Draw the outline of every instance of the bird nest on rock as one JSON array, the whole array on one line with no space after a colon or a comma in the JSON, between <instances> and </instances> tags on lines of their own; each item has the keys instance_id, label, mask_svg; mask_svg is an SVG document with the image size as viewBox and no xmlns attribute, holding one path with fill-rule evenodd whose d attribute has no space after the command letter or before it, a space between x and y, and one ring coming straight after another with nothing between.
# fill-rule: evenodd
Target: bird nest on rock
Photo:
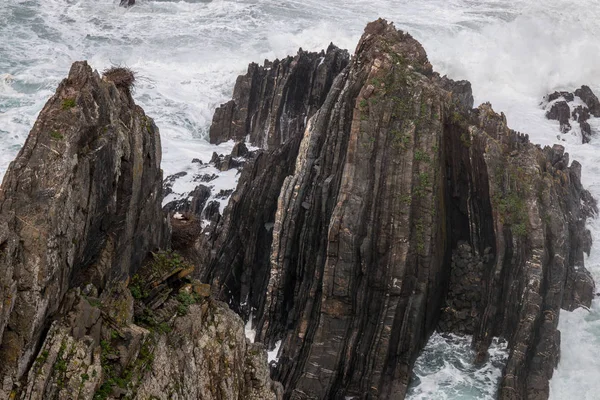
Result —
<instances>
[{"instance_id":1,"label":"bird nest on rock","mask_svg":"<svg viewBox=\"0 0 600 400\"><path fill-rule=\"evenodd\" d=\"M112 82L119 88L131 90L135 84L136 78L136 73L129 68L123 67L111 67L103 71L103 75L106 80Z\"/></svg>"}]
</instances>

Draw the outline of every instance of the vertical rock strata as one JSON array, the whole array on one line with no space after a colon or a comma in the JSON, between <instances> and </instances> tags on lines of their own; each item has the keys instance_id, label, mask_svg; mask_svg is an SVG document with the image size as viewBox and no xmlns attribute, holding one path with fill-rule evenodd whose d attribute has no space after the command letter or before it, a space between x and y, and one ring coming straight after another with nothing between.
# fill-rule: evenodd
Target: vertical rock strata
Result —
<instances>
[{"instance_id":1,"label":"vertical rock strata","mask_svg":"<svg viewBox=\"0 0 600 400\"><path fill-rule=\"evenodd\" d=\"M160 207L162 197L160 161L161 157L159 133L152 120L145 116L143 110L134 104L129 92L101 79L86 63L76 63L42 111L26 142L4 177L0 199L0 245L1 249L0 294L2 301L0 312L1 363L0 368L4 390L11 390L12 383L21 378L29 366L50 317L56 313L68 289L74 285L92 283L99 287L112 280L125 278L139 266L149 251L165 244L168 239L165 222Z\"/></svg>"},{"instance_id":2,"label":"vertical rock strata","mask_svg":"<svg viewBox=\"0 0 600 400\"><path fill-rule=\"evenodd\" d=\"M210 400L249 399L281 399L279 386L270 380L266 353L260 345L248 343L244 335L243 321L224 304L209 298L210 287L188 277L195 269L176 254L162 251L170 246L170 227L161 209L162 183L160 136L154 123L132 99L129 84L134 78L130 71L118 68L102 77L84 62L77 62L42 111L25 144L5 175L0 192L0 393L0 399L52 400L57 399L201 399Z\"/></svg>"},{"instance_id":3,"label":"vertical rock strata","mask_svg":"<svg viewBox=\"0 0 600 400\"><path fill-rule=\"evenodd\" d=\"M251 66L248 76L238 78L233 101L218 109L211 130L211 141L249 137L250 142L266 149L245 169L220 225L194 243L204 267L203 276L211 280L223 299L245 313L253 312L258 323L258 338L272 348L280 340L282 344L274 376L283 383L288 399L362 398L404 399L415 358L438 323L467 281L477 293L469 298L469 315L456 325L453 315L444 315L446 326L464 326L449 330L473 332L478 362L483 360L494 335L507 338L511 351L499 392L500 399L545 399L548 395L548 382L559 355L558 317L560 308L572 309L591 302L594 284L582 261L592 242L584 221L597 210L593 199L580 185L580 164L570 161L562 146L543 149L530 143L527 136L508 129L505 116L496 114L488 103L474 109L469 82L455 82L434 72L420 43L381 19L368 25L349 64L335 77L325 99L305 125L284 124L290 119L274 111L267 120L254 110L297 110L298 102L273 101L272 93L282 93L290 80L283 79L266 86L262 77L254 86L257 67ZM313 90L313 79L294 84L295 98L306 99ZM474 264L467 268L455 257L461 271L452 272L452 253L472 253L461 257ZM453 278L458 272L478 275L461 279Z\"/></svg>"},{"instance_id":4,"label":"vertical rock strata","mask_svg":"<svg viewBox=\"0 0 600 400\"><path fill-rule=\"evenodd\" d=\"M211 143L219 144L230 139L242 140L248 137L251 143L265 149L277 148L293 137L305 126L307 120L322 104L336 75L344 68L348 61L348 53L330 44L326 52L317 53L305 52L301 48L296 56L270 62L265 60L264 67L254 63L250 64L246 74L238 77L234 90L233 99L219 107L215 112L209 134Z\"/></svg>"},{"instance_id":5,"label":"vertical rock strata","mask_svg":"<svg viewBox=\"0 0 600 400\"><path fill-rule=\"evenodd\" d=\"M321 106L340 72L345 68L349 60L348 52L331 45L326 52L310 53L301 51L294 57L289 57L281 61L265 62L265 68L251 63L247 74L238 78L233 99L216 110L210 132L211 143L219 143L231 139L242 139L249 135L250 142L262 148L242 171L237 191L233 194L219 230L197 242L195 247L201 255L198 260L202 279L212 280L220 290L220 295L236 310L247 316L252 310L262 308L269 274L269 256L278 198L284 179L293 173L294 165L306 123Z\"/></svg>"},{"instance_id":6,"label":"vertical rock strata","mask_svg":"<svg viewBox=\"0 0 600 400\"><path fill-rule=\"evenodd\" d=\"M434 329L472 334L477 363L484 361L493 336L506 338L510 353L498 391L498 399L545 399L560 349L559 312L591 304L595 284L583 264L592 242L584 222L597 211L595 202L581 184L581 166L558 146L542 148L530 143L527 136L509 129L505 117L484 103L475 110L469 82L455 82L434 72L420 43L381 19L368 25L352 59L334 46L319 54L300 51L297 56L259 66L253 64L237 82L232 101L217 109L209 135L213 143L245 139L262 148L245 161L239 184L222 218L216 217L204 232L185 218L178 219L173 243L189 260L164 249L170 246L170 227L161 211L160 141L157 127L133 101L128 86L101 77L85 63L76 63L42 111L25 144L3 180L0 199L0 398L38 399L158 398L163 399L404 399L415 359ZM282 344L271 374L283 387L269 378L264 348L245 339L242 319L210 295L214 294L244 316L253 314L259 340L270 348ZM201 186L189 206L198 213L208 200ZM214 159L227 170L244 149L240 144L230 158ZM583 86L579 94L593 115L597 104Z\"/></svg>"}]
</instances>

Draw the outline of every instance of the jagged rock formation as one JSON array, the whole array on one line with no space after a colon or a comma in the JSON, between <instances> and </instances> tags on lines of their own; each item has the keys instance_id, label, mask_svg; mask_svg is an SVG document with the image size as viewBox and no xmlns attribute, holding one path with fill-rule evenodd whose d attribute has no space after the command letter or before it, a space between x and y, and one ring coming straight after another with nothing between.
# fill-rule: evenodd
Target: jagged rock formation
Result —
<instances>
[{"instance_id":1,"label":"jagged rock formation","mask_svg":"<svg viewBox=\"0 0 600 400\"><path fill-rule=\"evenodd\" d=\"M4 393L9 393L29 367L51 316L57 312L69 287L90 282L102 288L106 282L126 277L136 269L149 251L165 244L168 239L165 222L160 209L162 174L160 168L160 138L154 123L136 106L128 93L103 80L85 63L76 63L42 111L25 144L5 175L0 196L1 263L4 267L0 273L2 306L0 314L0 358L4 361L0 367Z\"/></svg>"},{"instance_id":2,"label":"jagged rock formation","mask_svg":"<svg viewBox=\"0 0 600 400\"><path fill-rule=\"evenodd\" d=\"M200 220L217 222L221 217L221 201L226 202L234 190L236 183L234 179L229 182L230 189L224 189L216 182L219 178L219 172L230 171L239 174L247 162L253 159L256 155L255 151L250 151L243 142L236 142L230 154L225 155L214 152L210 161L205 163L198 159L193 160L192 164L196 167L196 172L191 172L184 171L168 176L163 183L163 188L165 195L163 210L185 215L185 220L196 219L200 225ZM174 186L179 185L187 188L191 182L198 184L191 192L174 192ZM186 246L177 250L186 251ZM176 231L180 225L175 225ZM220 190L214 189L218 186Z\"/></svg>"},{"instance_id":3,"label":"jagged rock formation","mask_svg":"<svg viewBox=\"0 0 600 400\"><path fill-rule=\"evenodd\" d=\"M256 315L258 338L272 348L276 341L283 341L274 376L283 383L288 399L404 398L415 358L440 320L441 311L456 299L464 280L452 278L452 254L465 244L472 254L478 276L468 280L480 292L469 301L477 310L463 319L464 331L473 331L478 361L484 358L493 336L504 336L510 344L510 355L499 391L499 399L547 399L548 382L559 355L558 313L561 307L569 309L590 303L594 285L583 265L583 254L591 244L584 220L597 210L592 197L580 186L580 164L570 161L560 146L542 149L530 143L526 136L508 129L504 116L496 114L488 103L474 110L469 82L455 82L434 72L420 43L381 19L368 25L351 62L335 77L321 105L305 125L281 123L295 118L271 111L271 118L258 117L257 110L293 110L297 102L278 101L289 97L270 95L284 91L286 79L264 86L264 70L251 66L248 76L238 78L233 100L216 112L210 137L214 142L249 137L251 143L266 148L245 168L223 218L192 244L204 269L199 271L235 310ZM296 96L304 100L313 91L310 79L294 85ZM455 269L465 264L456 259Z\"/></svg>"},{"instance_id":4,"label":"jagged rock formation","mask_svg":"<svg viewBox=\"0 0 600 400\"><path fill-rule=\"evenodd\" d=\"M196 260L204 271L218 271L220 281L226 282L243 270L251 271L243 265L257 256L267 260L271 234L262 230L272 222L272 215L283 178L291 173L291 164L287 161L296 157L301 137L297 134L291 139L289 135L303 130L307 121L323 103L334 79L348 63L348 53L330 44L327 52L313 53L300 50L296 56L270 62L266 60L264 66L250 64L247 74L239 77L234 92L233 99L216 110L210 132L210 143L220 144L231 139L238 141L229 155L219 155L215 153L208 164L203 164L199 159L200 171L213 167L221 171L237 169L246 174L262 173L264 182L272 181L272 190L264 191L264 185L253 185L238 190L237 198L243 197L249 201L237 207L240 214L255 215L253 224L261 228L252 230L258 232L257 236L249 236L244 232L235 228L220 235L220 264L223 268L214 265L204 266L197 254L197 250L190 249L190 233L197 230L201 220L210 221L214 226L221 218L218 204L210 200L211 196L227 200L233 191L215 194L206 186L217 177L201 172L191 179L196 182L204 182L180 199L169 201L163 209L184 213L186 218L174 222L174 236L183 246L177 246L177 250ZM265 155L260 151L249 151L242 141L247 135L254 146L278 151L282 160L280 166L267 173L264 169ZM258 246L266 251L253 254L241 254L246 249L255 249L253 245L239 246L239 241L255 241L262 244L265 238L268 242ZM166 179L165 190L169 192L179 176L174 175ZM250 277L244 278L250 285L252 281L260 282L265 280L264 274L256 279ZM257 189L264 192L253 195L240 195L241 191L252 191ZM204 279L208 276L204 273L199 273ZM179 237L186 238L184 242L179 241ZM249 162L250 166L244 169L244 165Z\"/></svg>"},{"instance_id":5,"label":"jagged rock formation","mask_svg":"<svg viewBox=\"0 0 600 400\"><path fill-rule=\"evenodd\" d=\"M307 120L323 103L335 76L348 64L348 53L330 44L326 52L316 53L305 52L301 48L296 56L270 62L266 60L263 67L254 63L250 64L247 74L237 78L232 100L224 104L216 110L210 130L210 142L218 144L231 139L242 140L249 136L249 141L255 145L265 149L277 148L296 135L299 130L303 130Z\"/></svg>"},{"instance_id":6,"label":"jagged rock formation","mask_svg":"<svg viewBox=\"0 0 600 400\"><path fill-rule=\"evenodd\" d=\"M217 109L211 129L211 141L217 143L232 139L245 138L249 133L252 145L273 149L243 155L251 161L242 171L239 184L229 203L229 211L219 233L208 237L217 254L196 256L197 264L201 267L200 276L202 280L220 282L221 297L229 297L227 291L232 290L235 301L230 303L233 309L247 316L251 308L258 308L264 297L264 284L268 278L268 263L276 205L283 180L293 172L293 161L296 157L306 123L323 103L335 78L349 62L348 52L331 45L326 52L310 53L301 51L294 57L289 57L281 61L266 62L264 68L251 63L247 74L238 78L233 100ZM202 253L208 249L198 242L194 253ZM247 127L248 131L237 129L241 126Z\"/></svg>"},{"instance_id":7,"label":"jagged rock formation","mask_svg":"<svg viewBox=\"0 0 600 400\"><path fill-rule=\"evenodd\" d=\"M584 85L573 93L561 91L550 94L545 98L547 103L545 106L547 110L546 114L546 118L559 121L561 133L566 133L570 131L575 123L579 126L581 133L582 143L588 143L595 132L590 125L588 121L591 117L600 117L600 102L591 89ZM580 100L583 104L576 103L576 96Z\"/></svg>"},{"instance_id":8,"label":"jagged rock formation","mask_svg":"<svg viewBox=\"0 0 600 400\"><path fill-rule=\"evenodd\" d=\"M43 109L25 144L5 175L0 194L0 372L0 399L105 399L109 398L210 399L278 399L280 390L269 378L265 351L258 345L249 344L244 336L243 321L224 305L210 298L210 286L188 278L195 268L173 253L149 253L169 246L170 232L168 220L161 209L162 183L160 136L154 123L132 99L129 86L113 80L115 73L128 74L127 70L113 70L102 78L84 62L77 62Z\"/></svg>"},{"instance_id":9,"label":"jagged rock formation","mask_svg":"<svg viewBox=\"0 0 600 400\"><path fill-rule=\"evenodd\" d=\"M68 292L63 319L54 321L36 360L29 371L22 399L102 399L113 398L150 399L261 399L276 400L281 398L281 386L271 381L266 361L266 353L260 344L251 344L245 339L243 321L224 304L210 299L210 286L186 278L194 268L172 253L159 253L132 278L128 289L123 285L112 285L97 298L94 289L76 289Z\"/></svg>"},{"instance_id":10,"label":"jagged rock formation","mask_svg":"<svg viewBox=\"0 0 600 400\"><path fill-rule=\"evenodd\" d=\"M0 195L0 263L0 397L31 399L93 398L176 399L403 399L416 357L434 329L472 333L478 362L484 359L494 335L508 339L510 353L498 393L498 399L546 399L549 380L559 355L560 333L557 329L560 308L571 309L591 303L595 285L583 263L592 241L584 221L596 211L596 203L580 184L581 166L558 146L541 148L530 143L527 136L508 129L505 118L485 103L475 110L469 82L455 82L434 72L420 43L381 19L368 25L353 58L333 46L321 54L300 51L296 57L249 68L248 74L238 79L233 100L217 110L210 133L213 143L247 138L262 150L250 152L240 143L229 156L215 156L210 164L221 171L242 168L238 186L223 217L202 186L215 177L199 177L199 187L188 202L174 204L172 245L185 255L155 250L169 246L169 225L161 210L160 142L157 127L133 102L128 86L100 77L85 63L76 63L40 116L23 148L5 176ZM279 360L271 373L284 387L269 378L264 348L245 339L242 319L210 295L217 296L243 315L255 314L257 338L271 348L281 341ZM574 110L578 119L594 114L597 105L584 87L577 94L589 107ZM211 221L203 232L200 217Z\"/></svg>"}]
</instances>

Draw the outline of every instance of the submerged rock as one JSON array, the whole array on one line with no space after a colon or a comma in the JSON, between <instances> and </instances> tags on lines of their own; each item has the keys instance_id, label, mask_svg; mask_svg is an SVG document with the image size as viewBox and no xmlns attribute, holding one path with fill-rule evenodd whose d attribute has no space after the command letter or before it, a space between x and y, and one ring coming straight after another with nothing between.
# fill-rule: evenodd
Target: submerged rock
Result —
<instances>
[{"instance_id":1,"label":"submerged rock","mask_svg":"<svg viewBox=\"0 0 600 400\"><path fill-rule=\"evenodd\" d=\"M591 114L595 117L600 117L600 102L597 97L588 86L584 85L575 91L575 95L581 98L582 101L587 105L589 109Z\"/></svg>"},{"instance_id":2,"label":"submerged rock","mask_svg":"<svg viewBox=\"0 0 600 400\"><path fill-rule=\"evenodd\" d=\"M508 129L505 118L485 103L475 110L469 82L454 82L433 72L423 48L416 40L380 19L368 25L350 63L334 78L323 102L305 124L257 125L259 114L232 112L239 103L242 110L270 110L271 96L263 97L263 85L249 85L258 66L251 66L249 74L238 79L233 100L216 113L211 130L213 141L250 136L250 143L266 148L245 168L222 220L194 243L202 267L201 276L212 283L213 291L243 315L254 314L258 339L271 348L282 341L273 375L284 384L286 396L292 399L358 398L403 399L416 357L439 321L445 306L459 302L462 325L445 324L451 332L473 332L478 359L483 359L494 336L508 339L510 354L498 395L499 399L542 399L548 397L548 383L559 356L559 309L589 306L594 285L583 265L583 251L589 251L590 237L584 223L597 207L580 183L580 164L571 164L562 147L542 149L530 143L527 136ZM305 98L313 90L310 82L295 85L296 97ZM293 98L283 96L276 109L295 110ZM267 93L279 93L286 87L274 83ZM466 253L454 262L460 269L452 268L451 255ZM474 292L472 297L464 297L467 289Z\"/></svg>"},{"instance_id":3,"label":"submerged rock","mask_svg":"<svg viewBox=\"0 0 600 400\"><path fill-rule=\"evenodd\" d=\"M558 101L552 105L551 109L546 114L546 118L556 120L558 120L560 124L560 129L563 134L571 130L571 126L569 122L571 115L570 108L566 101Z\"/></svg>"}]
</instances>

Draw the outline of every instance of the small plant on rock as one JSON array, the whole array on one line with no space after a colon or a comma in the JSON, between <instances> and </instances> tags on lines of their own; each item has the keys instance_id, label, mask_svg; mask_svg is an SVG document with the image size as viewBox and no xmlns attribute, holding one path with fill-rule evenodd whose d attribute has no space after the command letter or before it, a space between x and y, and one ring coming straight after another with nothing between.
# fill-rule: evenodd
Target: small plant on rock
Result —
<instances>
[{"instance_id":1,"label":"small plant on rock","mask_svg":"<svg viewBox=\"0 0 600 400\"><path fill-rule=\"evenodd\" d=\"M76 106L76 102L75 99L69 98L67 98L62 101L62 108L63 110L67 110L72 108Z\"/></svg>"}]
</instances>

